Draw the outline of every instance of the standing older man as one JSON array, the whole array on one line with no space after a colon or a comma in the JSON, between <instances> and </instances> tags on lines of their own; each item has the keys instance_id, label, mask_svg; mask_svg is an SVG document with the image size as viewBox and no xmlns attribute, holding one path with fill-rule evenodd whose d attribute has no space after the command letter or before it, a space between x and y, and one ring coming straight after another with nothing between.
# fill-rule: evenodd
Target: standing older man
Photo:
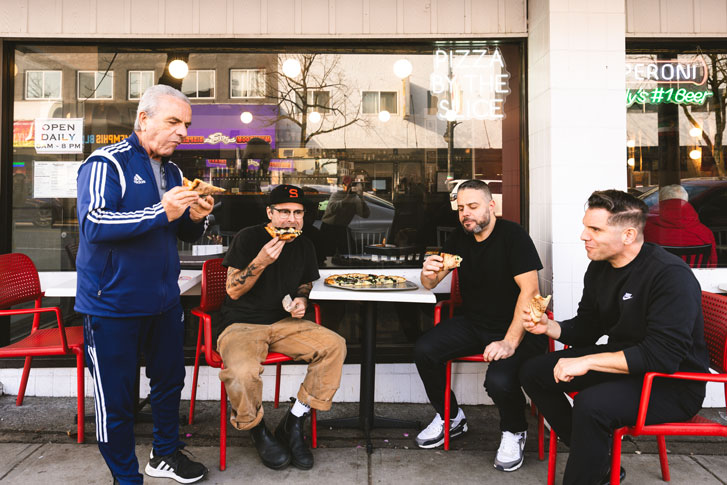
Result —
<instances>
[{"instance_id":1,"label":"standing older man","mask_svg":"<svg viewBox=\"0 0 727 485\"><path fill-rule=\"evenodd\" d=\"M144 351L151 388L150 394L154 424L153 447L145 471L148 476L171 478L181 483L192 483L203 478L207 470L202 464L191 461L181 450L184 446L179 437L179 404L185 376L183 348L184 314L180 304L178 281L180 269L176 238L191 242L201 237L214 200L182 188L182 171L168 159L183 139L191 122L191 106L185 95L170 86L158 85L147 89L139 103L134 131L125 141L96 150L82 165L78 174L78 214L80 242L77 260L78 283L75 309L83 314L87 364L94 379L97 444L117 484L143 484L135 452L134 426L135 390L139 353Z\"/></svg>"},{"instance_id":2,"label":"standing older man","mask_svg":"<svg viewBox=\"0 0 727 485\"><path fill-rule=\"evenodd\" d=\"M519 224L495 218L495 202L486 183L478 180L470 180L461 184L456 194L456 203L462 230L456 230L444 245L444 252L458 254L462 259L458 272L464 313L440 323L421 337L415 345L415 361L429 399L438 415L415 439L420 448L435 448L444 442L443 416L446 380L446 362L459 357L481 353L489 364L484 388L497 406L500 415L501 443L494 461L495 469L508 472L516 470L522 465L527 426L524 397L518 378L519 365L526 358L545 351L547 343L545 339L524 333L521 309L538 293L537 272L542 266L532 240ZM434 288L450 270L443 267L443 258L435 254L424 262L420 280L425 288ZM467 431L466 419L452 391L450 437L456 437Z\"/></svg>"},{"instance_id":3,"label":"standing older man","mask_svg":"<svg viewBox=\"0 0 727 485\"><path fill-rule=\"evenodd\" d=\"M570 451L563 484L591 485L609 482L609 462L610 434L618 427L635 424L642 389L643 375L647 372L708 372L708 359L704 339L700 287L690 268L679 258L650 243L644 243L643 232L647 211L646 203L624 192L608 190L594 192L589 198L581 235L590 263L585 275L583 295L575 318L558 323L543 316L539 322L532 322L529 310L521 309L526 331L536 334L545 334L574 348L534 357L521 367L520 378L524 388ZM686 420L699 412L705 393L705 383L672 379L655 379L646 420L647 424ZM572 408L564 393L578 391ZM609 337L606 344L595 343L605 334ZM621 482L626 475L621 469Z\"/></svg>"},{"instance_id":4,"label":"standing older man","mask_svg":"<svg viewBox=\"0 0 727 485\"><path fill-rule=\"evenodd\" d=\"M270 223L244 228L234 237L223 263L228 269L226 286L227 296L221 310L224 330L216 341L225 367L220 373L232 406L231 422L238 430L249 430L258 453L264 465L273 469L281 469L290 464L305 470L313 468L314 458L303 436L303 423L311 408L323 411L329 410L340 383L342 367L346 354L345 340L333 331L304 319L313 281L319 278L315 248L307 238L293 236L302 229L305 211L303 189L290 185L280 185L271 191L267 212ZM270 350L310 363L294 404L278 425L274 436L267 428L263 419L261 365Z\"/></svg>"}]
</instances>

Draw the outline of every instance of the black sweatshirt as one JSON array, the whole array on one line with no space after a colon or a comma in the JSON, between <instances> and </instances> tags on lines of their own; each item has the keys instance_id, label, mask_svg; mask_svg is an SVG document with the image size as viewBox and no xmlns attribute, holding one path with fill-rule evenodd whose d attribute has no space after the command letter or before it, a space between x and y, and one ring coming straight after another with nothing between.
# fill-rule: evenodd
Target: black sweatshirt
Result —
<instances>
[{"instance_id":1,"label":"black sweatshirt","mask_svg":"<svg viewBox=\"0 0 727 485\"><path fill-rule=\"evenodd\" d=\"M576 316L561 323L561 342L576 347L593 345L602 335L609 335L608 344L598 347L599 352L624 351L630 374L639 375L648 372L674 373L678 371L693 372L708 372L708 359L704 337L704 326L701 305L701 289L691 270L681 259L650 243L645 243L635 259L622 268L615 268L605 261L592 261L585 274L583 295Z\"/></svg>"}]
</instances>

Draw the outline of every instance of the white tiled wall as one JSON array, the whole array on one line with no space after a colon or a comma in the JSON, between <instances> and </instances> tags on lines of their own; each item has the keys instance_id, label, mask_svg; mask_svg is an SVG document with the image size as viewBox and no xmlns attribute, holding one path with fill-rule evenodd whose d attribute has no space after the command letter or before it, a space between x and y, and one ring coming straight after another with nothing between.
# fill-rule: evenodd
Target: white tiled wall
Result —
<instances>
[{"instance_id":1,"label":"white tiled wall","mask_svg":"<svg viewBox=\"0 0 727 485\"><path fill-rule=\"evenodd\" d=\"M375 402L427 403L428 399L414 364L376 364ZM31 370L25 396L74 397L76 388L75 368L40 368ZM453 387L459 402L466 405L493 404L483 386L487 366L482 363L453 363ZM341 385L334 398L334 402L359 402L360 377L358 365L344 365ZM202 366L200 370L197 389L197 400L220 400L219 369ZM302 365L282 366L280 402L297 395L298 388L304 377L306 367ZM17 395L22 369L0 369L0 388L5 394ZM263 401L273 401L275 380L274 366L266 366L263 376ZM704 407L724 407L724 395L718 385L709 384ZM181 399L189 399L191 395L192 367L188 367ZM139 395L146 396L149 392L149 383L142 368L142 378ZM86 369L85 396L93 397L93 384Z\"/></svg>"},{"instance_id":2,"label":"white tiled wall","mask_svg":"<svg viewBox=\"0 0 727 485\"><path fill-rule=\"evenodd\" d=\"M378 364L376 368L375 391L375 401L380 402L403 402L424 403L428 402L424 389L414 364ZM31 370L25 396L75 397L76 382L75 368L40 368ZM486 365L481 363L455 363L453 367L453 386L460 402L464 404L492 404L483 387ZM359 365L344 365L340 389L334 398L335 402L358 402L360 385ZM204 366L200 368L197 389L197 400L219 400L220 393L219 369ZM282 365L280 398L282 402L296 395L306 372L306 365ZM22 369L0 369L0 383L5 394L17 395ZM263 376L263 400L270 401L274 400L275 366L265 366ZM191 395L192 377L192 366L186 368L185 386L182 392L182 399L189 399ZM146 396L149 392L149 381L145 376L145 369L142 368L140 391L140 396ZM93 396L93 386L88 370L86 370L85 394L88 398Z\"/></svg>"},{"instance_id":3,"label":"white tiled wall","mask_svg":"<svg viewBox=\"0 0 727 485\"><path fill-rule=\"evenodd\" d=\"M509 36L526 36L526 0L2 0L0 4L0 37L123 38L251 38L402 37L430 37Z\"/></svg>"},{"instance_id":4,"label":"white tiled wall","mask_svg":"<svg viewBox=\"0 0 727 485\"><path fill-rule=\"evenodd\" d=\"M582 279L587 262L583 246L579 239L584 204L591 192L598 189L626 188L626 166L623 154L626 136L626 119L623 104L625 48L625 6L623 2L531 0L529 4L529 33L528 50L530 167L530 231L546 268L540 274L541 292L553 293L555 318L571 317L576 310L582 289Z\"/></svg>"}]
</instances>

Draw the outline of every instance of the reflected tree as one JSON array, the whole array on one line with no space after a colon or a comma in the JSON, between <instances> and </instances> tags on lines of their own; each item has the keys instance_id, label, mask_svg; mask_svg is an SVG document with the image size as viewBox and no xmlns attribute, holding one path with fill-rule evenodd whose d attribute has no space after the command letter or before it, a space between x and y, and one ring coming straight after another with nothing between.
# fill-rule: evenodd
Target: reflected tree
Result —
<instances>
[{"instance_id":1,"label":"reflected tree","mask_svg":"<svg viewBox=\"0 0 727 485\"><path fill-rule=\"evenodd\" d=\"M718 175L722 177L727 176L727 168L725 164L725 151L723 145L725 127L727 120L726 114L727 106L725 99L727 88L727 54L722 54L711 53L702 55L709 68L707 84L712 95L709 101L710 105L710 112L714 112L715 120L715 131L712 139L708 133L692 115L685 105L681 105L684 114L692 125L702 130L702 139L707 146L714 159Z\"/></svg>"},{"instance_id":2,"label":"reflected tree","mask_svg":"<svg viewBox=\"0 0 727 485\"><path fill-rule=\"evenodd\" d=\"M288 121L299 128L299 147L305 147L315 137L326 133L330 133L364 121L361 116L361 102L355 103L350 96L353 86L348 84L341 63L341 57L337 55L313 54L299 54L279 58L277 72L268 78L268 98L279 106L279 113L274 122ZM289 59L296 59L300 65L300 74L293 76L285 75L282 64ZM310 120L310 114L315 112L321 115L319 120Z\"/></svg>"}]
</instances>

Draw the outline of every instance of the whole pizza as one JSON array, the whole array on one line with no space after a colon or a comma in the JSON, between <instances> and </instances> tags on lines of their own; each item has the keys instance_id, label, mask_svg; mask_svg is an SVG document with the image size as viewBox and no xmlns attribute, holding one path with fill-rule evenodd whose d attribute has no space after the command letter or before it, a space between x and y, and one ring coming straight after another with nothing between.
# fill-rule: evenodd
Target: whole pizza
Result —
<instances>
[{"instance_id":1,"label":"whole pizza","mask_svg":"<svg viewBox=\"0 0 727 485\"><path fill-rule=\"evenodd\" d=\"M325 285L349 288L377 288L394 287L406 283L406 278L401 276L389 275L382 275L359 273L349 273L345 274L338 274L329 276L325 280Z\"/></svg>"}]
</instances>

